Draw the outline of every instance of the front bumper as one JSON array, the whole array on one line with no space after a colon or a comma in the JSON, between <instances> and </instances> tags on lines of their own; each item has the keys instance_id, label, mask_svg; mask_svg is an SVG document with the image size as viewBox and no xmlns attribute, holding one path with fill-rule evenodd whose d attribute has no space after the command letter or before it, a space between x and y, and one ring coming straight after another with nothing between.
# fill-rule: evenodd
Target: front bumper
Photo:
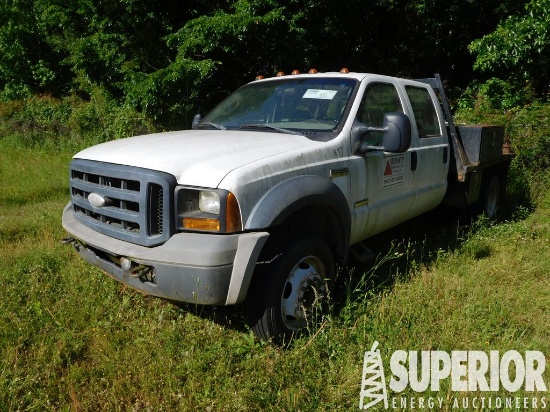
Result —
<instances>
[{"instance_id":1,"label":"front bumper","mask_svg":"<svg viewBox=\"0 0 550 412\"><path fill-rule=\"evenodd\" d=\"M66 231L75 239L71 242L82 258L101 269L120 282L147 294L175 301L212 305L227 305L242 302L245 298L259 254L269 235L267 232L261 232L224 235L193 233L178 233L161 245L154 247L144 247L110 237L92 230L75 219L70 202L63 211L62 224ZM132 262L132 268L128 268L127 262Z\"/></svg>"}]
</instances>

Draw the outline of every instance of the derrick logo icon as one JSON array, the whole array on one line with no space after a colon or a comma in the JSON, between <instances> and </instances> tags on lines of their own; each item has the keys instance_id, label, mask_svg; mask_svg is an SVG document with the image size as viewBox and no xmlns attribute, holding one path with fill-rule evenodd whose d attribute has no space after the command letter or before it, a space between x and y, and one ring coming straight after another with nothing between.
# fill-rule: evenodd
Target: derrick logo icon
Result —
<instances>
[{"instance_id":1,"label":"derrick logo icon","mask_svg":"<svg viewBox=\"0 0 550 412\"><path fill-rule=\"evenodd\" d=\"M379 403L379 402L383 402L386 409L388 408L388 402L387 391L385 381L384 370L377 341L375 341L372 346L370 351L366 351L364 355L364 359L361 390L359 408L362 409L366 409ZM368 403L364 404L366 400Z\"/></svg>"}]
</instances>

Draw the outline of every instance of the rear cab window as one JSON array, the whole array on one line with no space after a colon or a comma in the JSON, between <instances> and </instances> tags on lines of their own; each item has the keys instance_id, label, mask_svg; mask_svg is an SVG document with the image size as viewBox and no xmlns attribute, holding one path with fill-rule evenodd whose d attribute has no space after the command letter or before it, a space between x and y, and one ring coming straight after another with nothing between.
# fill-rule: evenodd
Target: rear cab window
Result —
<instances>
[{"instance_id":1,"label":"rear cab window","mask_svg":"<svg viewBox=\"0 0 550 412\"><path fill-rule=\"evenodd\" d=\"M406 85L405 89L411 105L419 137L422 138L438 137L442 136L439 119L430 94L427 89L421 87Z\"/></svg>"}]
</instances>

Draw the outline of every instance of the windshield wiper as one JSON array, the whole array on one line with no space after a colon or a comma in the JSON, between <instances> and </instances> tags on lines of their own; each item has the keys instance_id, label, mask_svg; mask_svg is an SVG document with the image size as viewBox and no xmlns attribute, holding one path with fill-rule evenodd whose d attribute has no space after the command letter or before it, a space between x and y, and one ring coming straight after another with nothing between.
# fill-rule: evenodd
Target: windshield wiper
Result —
<instances>
[{"instance_id":1,"label":"windshield wiper","mask_svg":"<svg viewBox=\"0 0 550 412\"><path fill-rule=\"evenodd\" d=\"M225 126L218 124L210 122L203 122L198 125L198 128L202 128L202 126L209 126L214 128L218 130L225 130L227 129Z\"/></svg>"},{"instance_id":2,"label":"windshield wiper","mask_svg":"<svg viewBox=\"0 0 550 412\"><path fill-rule=\"evenodd\" d=\"M296 131L294 131L287 129L277 127L267 124L245 124L240 126L240 129L261 129L275 131L281 133L289 134L298 135L302 136L302 134Z\"/></svg>"}]
</instances>

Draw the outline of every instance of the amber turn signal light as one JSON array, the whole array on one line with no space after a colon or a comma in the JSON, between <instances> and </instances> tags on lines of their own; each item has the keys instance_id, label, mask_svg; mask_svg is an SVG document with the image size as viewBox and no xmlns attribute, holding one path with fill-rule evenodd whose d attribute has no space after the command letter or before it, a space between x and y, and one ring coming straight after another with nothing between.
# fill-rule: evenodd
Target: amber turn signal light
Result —
<instances>
[{"instance_id":1,"label":"amber turn signal light","mask_svg":"<svg viewBox=\"0 0 550 412\"><path fill-rule=\"evenodd\" d=\"M193 218L183 218L182 223L184 229L188 229L208 231L220 231L220 221L217 219Z\"/></svg>"}]
</instances>

